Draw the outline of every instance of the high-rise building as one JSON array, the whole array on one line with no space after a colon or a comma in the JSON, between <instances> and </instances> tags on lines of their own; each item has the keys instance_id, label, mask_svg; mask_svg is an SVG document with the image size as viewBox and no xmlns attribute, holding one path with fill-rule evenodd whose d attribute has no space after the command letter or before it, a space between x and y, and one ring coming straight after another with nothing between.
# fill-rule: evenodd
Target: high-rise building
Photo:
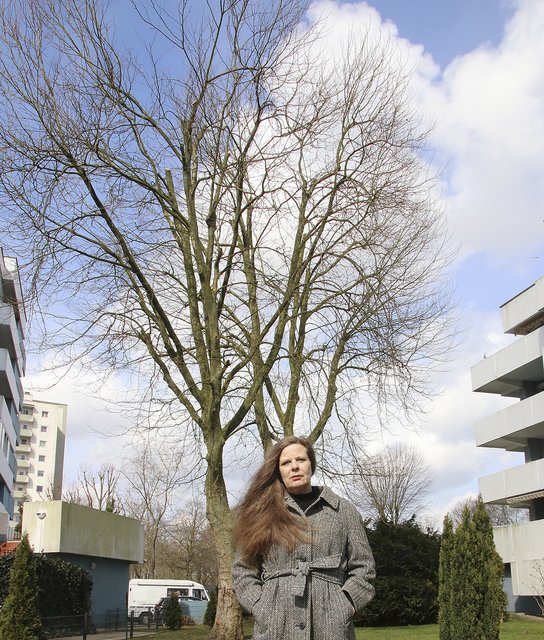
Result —
<instances>
[{"instance_id":1,"label":"high-rise building","mask_svg":"<svg viewBox=\"0 0 544 640\"><path fill-rule=\"evenodd\" d=\"M6 257L0 247L0 540L6 540L9 521L13 516L14 508L13 488L16 469L15 450L19 441L19 429L18 414L22 407L23 397L21 378L25 372L24 334L26 321L17 263L14 258Z\"/></svg>"},{"instance_id":2,"label":"high-rise building","mask_svg":"<svg viewBox=\"0 0 544 640\"><path fill-rule=\"evenodd\" d=\"M22 411L19 416L20 428L20 443L16 448L16 475L13 495L16 501L14 523L20 520L19 508L24 501L61 500L66 428L67 405L35 399L29 394L25 392Z\"/></svg>"},{"instance_id":3,"label":"high-rise building","mask_svg":"<svg viewBox=\"0 0 544 640\"><path fill-rule=\"evenodd\" d=\"M526 509L529 516L528 522L494 528L495 545L505 564L505 590L509 596L509 608L516 611L537 612L534 596L544 595L544 277L501 306L501 313L504 332L521 337L496 353L486 357L472 368L473 391L492 393L519 400L476 423L476 442L478 446L493 447L523 454L525 462L480 479L480 490L484 502Z\"/></svg>"}]
</instances>

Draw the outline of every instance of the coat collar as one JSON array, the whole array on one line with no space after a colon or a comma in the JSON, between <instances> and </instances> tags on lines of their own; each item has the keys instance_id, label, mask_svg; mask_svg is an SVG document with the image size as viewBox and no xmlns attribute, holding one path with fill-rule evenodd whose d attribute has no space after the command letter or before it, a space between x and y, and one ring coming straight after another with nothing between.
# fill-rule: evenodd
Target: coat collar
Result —
<instances>
[{"instance_id":1,"label":"coat collar","mask_svg":"<svg viewBox=\"0 0 544 640\"><path fill-rule=\"evenodd\" d=\"M340 501L338 496L329 488L326 486L321 486L321 493L316 502L322 500L326 502L334 509L338 509ZM284 500L290 505L298 508L295 501L287 491L285 491Z\"/></svg>"}]
</instances>

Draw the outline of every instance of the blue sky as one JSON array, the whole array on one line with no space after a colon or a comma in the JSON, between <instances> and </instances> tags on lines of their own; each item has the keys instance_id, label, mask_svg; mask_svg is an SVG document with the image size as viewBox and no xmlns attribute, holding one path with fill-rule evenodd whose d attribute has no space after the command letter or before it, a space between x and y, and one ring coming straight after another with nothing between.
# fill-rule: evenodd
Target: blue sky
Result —
<instances>
[{"instance_id":1,"label":"blue sky","mask_svg":"<svg viewBox=\"0 0 544 640\"><path fill-rule=\"evenodd\" d=\"M448 65L455 57L471 51L478 47L488 44L495 47L500 41L503 33L504 21L512 13L512 3L506 0L376 0L368 3L379 11L383 19L392 21L396 26L400 36L406 38L414 44L422 44L425 49L442 68Z\"/></svg>"},{"instance_id":2,"label":"blue sky","mask_svg":"<svg viewBox=\"0 0 544 640\"><path fill-rule=\"evenodd\" d=\"M544 274L544 251L542 239L544 220L544 43L544 2L540 0L377 0L371 2L337 3L322 1L334 37L339 37L349 29L367 25L388 35L415 69L413 85L421 114L436 124L429 140L436 152L437 170L442 172L441 182L444 211L458 255L452 267L461 334L447 371L436 376L443 393L429 401L426 414L412 430L395 429L375 443L376 449L392 439L412 442L426 455L435 479L429 517L437 522L456 500L477 491L477 477L521 462L518 455L500 451L475 449L473 422L512 401L471 393L470 367L482 357L508 344L513 339L503 335L498 307ZM70 483L82 462L116 459L123 440L98 439L92 427L110 420L97 403L65 380L54 388L35 396L70 404L66 462L66 481ZM114 18L124 17L125 0L112 1ZM43 377L31 374L26 385L43 384ZM122 24L121 33L129 34L132 27L129 21Z\"/></svg>"}]
</instances>

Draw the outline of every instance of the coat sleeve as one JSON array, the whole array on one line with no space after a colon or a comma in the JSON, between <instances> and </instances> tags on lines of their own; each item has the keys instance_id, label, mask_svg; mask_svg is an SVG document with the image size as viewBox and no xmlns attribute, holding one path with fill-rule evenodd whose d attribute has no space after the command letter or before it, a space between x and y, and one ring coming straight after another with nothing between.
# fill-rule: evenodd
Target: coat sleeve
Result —
<instances>
[{"instance_id":1,"label":"coat sleeve","mask_svg":"<svg viewBox=\"0 0 544 640\"><path fill-rule=\"evenodd\" d=\"M345 506L344 518L347 529L347 577L342 589L350 598L356 610L360 609L370 602L374 596L375 590L371 583L375 577L375 565L373 555L369 545L362 518L355 508L346 501Z\"/></svg>"},{"instance_id":2,"label":"coat sleeve","mask_svg":"<svg viewBox=\"0 0 544 640\"><path fill-rule=\"evenodd\" d=\"M237 598L240 604L247 612L252 613L253 608L261 596L263 583L261 577L261 572L260 568L253 568L243 562L239 552L236 552L233 568L233 576L234 590Z\"/></svg>"}]
</instances>

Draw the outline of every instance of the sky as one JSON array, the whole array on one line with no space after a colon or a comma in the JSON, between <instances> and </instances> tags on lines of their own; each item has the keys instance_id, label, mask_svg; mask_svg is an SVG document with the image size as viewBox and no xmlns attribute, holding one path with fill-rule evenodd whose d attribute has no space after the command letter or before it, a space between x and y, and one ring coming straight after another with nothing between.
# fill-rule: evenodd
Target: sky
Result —
<instances>
[{"instance_id":1,"label":"sky","mask_svg":"<svg viewBox=\"0 0 544 640\"><path fill-rule=\"evenodd\" d=\"M446 511L460 499L478 493L478 477L521 463L520 455L499 450L475 448L474 422L514 401L471 392L470 366L514 340L502 333L499 306L544 275L543 227L544 223L544 64L544 2L538 0L375 0L371 2L340 3L322 2L312 10L326 15L332 37L347 33L347 29L367 24L389 36L410 61L415 71L412 87L422 116L435 124L430 137L435 167L441 172L440 184L448 226L457 255L451 270L460 329L458 344L445 371L436 376L441 392L427 403L425 415L412 427L385 433L373 445L377 449L391 441L412 443L423 453L434 480L426 517L439 526ZM126 444L122 437L112 438L99 434L124 428L123 416L108 414L80 379L78 387L68 378L40 392L46 377L31 371L24 383L38 398L68 403L68 425L65 462L65 485L73 482L81 465L118 461ZM111 3L114 11L120 6L115 0Z\"/></svg>"}]
</instances>

